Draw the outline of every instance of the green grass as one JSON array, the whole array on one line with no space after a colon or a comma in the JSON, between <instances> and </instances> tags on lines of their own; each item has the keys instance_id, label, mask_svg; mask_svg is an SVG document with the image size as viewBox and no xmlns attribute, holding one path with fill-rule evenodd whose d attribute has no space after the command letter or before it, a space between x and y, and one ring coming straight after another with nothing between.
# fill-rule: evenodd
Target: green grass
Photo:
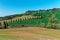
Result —
<instances>
[{"instance_id":1,"label":"green grass","mask_svg":"<svg viewBox=\"0 0 60 40\"><path fill-rule=\"evenodd\" d=\"M0 35L0 38L20 38L17 36L12 36L4 35Z\"/></svg>"},{"instance_id":2,"label":"green grass","mask_svg":"<svg viewBox=\"0 0 60 40\"><path fill-rule=\"evenodd\" d=\"M7 40L9 39L14 40L38 40L40 39L30 37L18 36L12 36L4 35L0 35L0 40L8 39Z\"/></svg>"},{"instance_id":3,"label":"green grass","mask_svg":"<svg viewBox=\"0 0 60 40\"><path fill-rule=\"evenodd\" d=\"M4 35L0 35L0 40L16 40L20 38L19 36L14 36Z\"/></svg>"}]
</instances>

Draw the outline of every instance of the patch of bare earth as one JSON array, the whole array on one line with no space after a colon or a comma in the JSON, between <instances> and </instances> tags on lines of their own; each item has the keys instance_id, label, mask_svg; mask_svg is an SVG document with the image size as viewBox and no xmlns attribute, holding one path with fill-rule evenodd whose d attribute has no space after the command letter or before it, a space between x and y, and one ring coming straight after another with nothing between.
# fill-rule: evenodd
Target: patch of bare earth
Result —
<instances>
[{"instance_id":1,"label":"patch of bare earth","mask_svg":"<svg viewBox=\"0 0 60 40\"><path fill-rule=\"evenodd\" d=\"M37 32L42 31L43 31L47 30L43 28L42 29L41 31L41 28L33 27L28 27L26 28L20 28L8 29L5 30L4 28L5 31L9 31L11 32L8 34L0 34L0 35L4 35L15 36L24 37L24 39L23 38L21 39L22 38L14 39L8 39L8 38L4 40L32 40L36 39L37 40L58 40L58 39L54 37L41 35L37 34L29 33L35 31ZM34 39L28 39L30 38L34 38ZM12 31L10 31L10 30L11 30ZM25 39L25 38L26 38L27 39Z\"/></svg>"}]
</instances>

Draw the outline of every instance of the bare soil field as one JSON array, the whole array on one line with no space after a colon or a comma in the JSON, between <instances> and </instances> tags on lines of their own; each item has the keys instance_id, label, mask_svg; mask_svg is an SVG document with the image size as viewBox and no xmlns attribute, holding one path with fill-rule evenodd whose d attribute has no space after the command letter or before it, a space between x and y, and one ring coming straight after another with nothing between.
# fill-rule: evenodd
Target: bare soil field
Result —
<instances>
[{"instance_id":1,"label":"bare soil field","mask_svg":"<svg viewBox=\"0 0 60 40\"><path fill-rule=\"evenodd\" d=\"M4 29L0 29L0 40L60 40L60 30L54 29L50 29L38 27L25 27L21 28L16 28Z\"/></svg>"}]
</instances>

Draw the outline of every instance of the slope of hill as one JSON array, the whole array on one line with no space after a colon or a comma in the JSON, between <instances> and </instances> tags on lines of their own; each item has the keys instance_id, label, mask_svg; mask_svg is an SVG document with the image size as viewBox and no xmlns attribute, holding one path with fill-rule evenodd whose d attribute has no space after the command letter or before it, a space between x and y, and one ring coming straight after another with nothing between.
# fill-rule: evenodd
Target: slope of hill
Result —
<instances>
[{"instance_id":1,"label":"slope of hill","mask_svg":"<svg viewBox=\"0 0 60 40\"><path fill-rule=\"evenodd\" d=\"M13 21L13 22L11 21L11 22L8 22L8 24L9 26L14 26L14 25L16 26L16 25L19 25L19 26L25 26L26 27L26 26L39 26L40 27L54 28L55 30L56 28L60 28L59 26L60 26L59 24L60 24L60 9L59 8L49 9L49 10L35 10L35 11L26 11L25 13L22 14L16 14L17 15L5 16L5 17L0 18L0 20L9 20L9 19L12 20L13 19L16 20L17 19L17 21ZM31 18L31 17L35 17L35 18ZM18 17L21 17L21 18L18 18ZM29 16L30 18L28 18ZM27 16L27 17L24 17ZM30 17L30 16L32 16ZM14 18L15 18L15 19ZM17 18L18 18L18 19Z\"/></svg>"}]
</instances>

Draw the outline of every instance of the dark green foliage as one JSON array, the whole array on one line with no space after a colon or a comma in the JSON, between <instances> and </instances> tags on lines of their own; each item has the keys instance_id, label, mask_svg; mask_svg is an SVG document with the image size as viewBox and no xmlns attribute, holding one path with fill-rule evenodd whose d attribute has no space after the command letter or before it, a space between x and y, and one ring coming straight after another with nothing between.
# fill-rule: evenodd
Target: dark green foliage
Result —
<instances>
[{"instance_id":1,"label":"dark green foliage","mask_svg":"<svg viewBox=\"0 0 60 40\"><path fill-rule=\"evenodd\" d=\"M22 20L14 22L10 23L12 22L8 23L10 25L8 26L19 25L25 25L23 26L28 25L40 26L41 23L45 23L45 26L48 24L49 20L48 18L43 18L45 19L34 19ZM46 21L46 19L47 19L47 20Z\"/></svg>"},{"instance_id":2,"label":"dark green foliage","mask_svg":"<svg viewBox=\"0 0 60 40\"><path fill-rule=\"evenodd\" d=\"M60 20L60 8L55 14L55 18L56 18Z\"/></svg>"}]
</instances>

